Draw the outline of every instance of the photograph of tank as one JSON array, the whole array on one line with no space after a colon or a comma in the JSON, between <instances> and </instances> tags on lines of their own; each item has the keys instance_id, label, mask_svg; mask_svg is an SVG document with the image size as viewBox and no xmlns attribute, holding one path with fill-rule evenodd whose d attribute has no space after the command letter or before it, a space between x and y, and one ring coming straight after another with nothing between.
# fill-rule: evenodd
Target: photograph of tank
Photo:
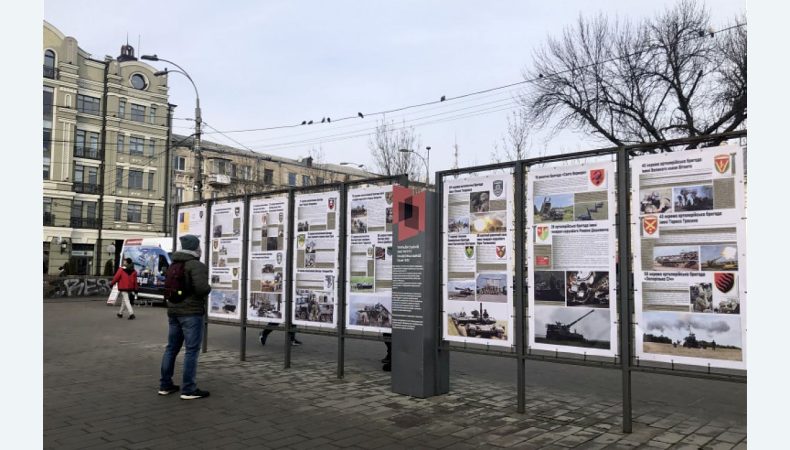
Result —
<instances>
[{"instance_id":1,"label":"photograph of tank","mask_svg":"<svg viewBox=\"0 0 790 450\"><path fill-rule=\"evenodd\" d=\"M222 290L212 290L209 296L210 311L212 315L219 315L236 316L236 312L239 302L239 295L238 291Z\"/></svg>"},{"instance_id":2,"label":"photograph of tank","mask_svg":"<svg viewBox=\"0 0 790 450\"><path fill-rule=\"evenodd\" d=\"M605 271L569 271L567 274L567 286L566 295L567 305L572 307L583 306L598 308L608 308L610 297L609 273Z\"/></svg>"},{"instance_id":3,"label":"photograph of tank","mask_svg":"<svg viewBox=\"0 0 790 450\"><path fill-rule=\"evenodd\" d=\"M574 203L574 214L575 220L581 221L590 220L608 220L608 210L606 201L600 201L596 202L590 202Z\"/></svg>"},{"instance_id":4,"label":"photograph of tank","mask_svg":"<svg viewBox=\"0 0 790 450\"><path fill-rule=\"evenodd\" d=\"M554 194L556 195L535 196L533 208L534 218L534 222L576 221L574 214L574 199L573 194Z\"/></svg>"},{"instance_id":5,"label":"photograph of tank","mask_svg":"<svg viewBox=\"0 0 790 450\"><path fill-rule=\"evenodd\" d=\"M460 216L462 217L450 218L448 222L448 232L452 233L469 234L469 216Z\"/></svg>"},{"instance_id":6,"label":"photograph of tank","mask_svg":"<svg viewBox=\"0 0 790 450\"><path fill-rule=\"evenodd\" d=\"M534 309L534 339L536 343L589 348L609 349L611 345L611 323L609 311L604 309L577 307L572 308L543 305L536 305Z\"/></svg>"},{"instance_id":7,"label":"photograph of tank","mask_svg":"<svg viewBox=\"0 0 790 450\"><path fill-rule=\"evenodd\" d=\"M470 192L470 212L475 213L487 212L490 210L490 206L489 202L490 198L490 192L488 191Z\"/></svg>"},{"instance_id":8,"label":"photograph of tank","mask_svg":"<svg viewBox=\"0 0 790 450\"><path fill-rule=\"evenodd\" d=\"M673 187L673 194L674 212L709 210L713 210L713 190L712 185L697 185L699 186Z\"/></svg>"},{"instance_id":9,"label":"photograph of tank","mask_svg":"<svg viewBox=\"0 0 790 450\"><path fill-rule=\"evenodd\" d=\"M484 302L503 303L507 303L507 275L504 273L478 273L476 281L476 300Z\"/></svg>"},{"instance_id":10,"label":"photograph of tank","mask_svg":"<svg viewBox=\"0 0 790 450\"><path fill-rule=\"evenodd\" d=\"M374 276L351 276L350 283L352 293L353 292L372 292L374 288Z\"/></svg>"},{"instance_id":11,"label":"photograph of tank","mask_svg":"<svg viewBox=\"0 0 790 450\"><path fill-rule=\"evenodd\" d=\"M726 315L663 312L645 312L643 316L643 352L650 353L688 357L738 361L742 361L742 337L740 316Z\"/></svg>"},{"instance_id":12,"label":"photograph of tank","mask_svg":"<svg viewBox=\"0 0 790 450\"><path fill-rule=\"evenodd\" d=\"M471 220L471 232L477 234L485 233L506 232L506 211L493 211L483 214L473 214Z\"/></svg>"},{"instance_id":13,"label":"photograph of tank","mask_svg":"<svg viewBox=\"0 0 790 450\"><path fill-rule=\"evenodd\" d=\"M329 292L308 290L306 289L297 289L296 292L293 315L295 320L329 323L333 322L334 310L333 298Z\"/></svg>"},{"instance_id":14,"label":"photograph of tank","mask_svg":"<svg viewBox=\"0 0 790 450\"><path fill-rule=\"evenodd\" d=\"M385 328L391 328L391 314L389 305L391 302L388 295L379 296L359 295L349 295L349 325L354 326L359 326Z\"/></svg>"},{"instance_id":15,"label":"photograph of tank","mask_svg":"<svg viewBox=\"0 0 790 450\"><path fill-rule=\"evenodd\" d=\"M713 292L712 283L696 283L689 286L690 294L691 311L698 313L713 313Z\"/></svg>"},{"instance_id":16,"label":"photograph of tank","mask_svg":"<svg viewBox=\"0 0 790 450\"><path fill-rule=\"evenodd\" d=\"M282 304L281 300L282 296L278 294L255 292L250 293L250 298L248 306L248 318L282 319L282 313L281 308Z\"/></svg>"},{"instance_id":17,"label":"photograph of tank","mask_svg":"<svg viewBox=\"0 0 790 450\"><path fill-rule=\"evenodd\" d=\"M447 285L447 294L449 300L464 300L473 301L475 300L476 284L475 280L448 280Z\"/></svg>"},{"instance_id":18,"label":"photograph of tank","mask_svg":"<svg viewBox=\"0 0 790 450\"><path fill-rule=\"evenodd\" d=\"M700 271L699 260L699 246L655 246L653 249L653 266L650 270L663 271Z\"/></svg>"},{"instance_id":19,"label":"photograph of tank","mask_svg":"<svg viewBox=\"0 0 790 450\"><path fill-rule=\"evenodd\" d=\"M448 312L447 318L448 336L454 336L500 340L507 340L507 321L505 317L497 317L486 309L482 302L477 304L478 308L470 310L468 314L463 307L458 311Z\"/></svg>"},{"instance_id":20,"label":"photograph of tank","mask_svg":"<svg viewBox=\"0 0 790 450\"><path fill-rule=\"evenodd\" d=\"M534 271L534 302L546 302L556 304L565 305L565 271Z\"/></svg>"},{"instance_id":21,"label":"photograph of tank","mask_svg":"<svg viewBox=\"0 0 790 450\"><path fill-rule=\"evenodd\" d=\"M671 212L672 206L672 192L671 188L663 188L652 191L645 192L640 202L640 212L644 214L655 214Z\"/></svg>"},{"instance_id":22,"label":"photograph of tank","mask_svg":"<svg viewBox=\"0 0 790 450\"><path fill-rule=\"evenodd\" d=\"M703 271L738 271L738 263L737 246L734 244L706 245L700 246L700 251L701 267Z\"/></svg>"}]
</instances>

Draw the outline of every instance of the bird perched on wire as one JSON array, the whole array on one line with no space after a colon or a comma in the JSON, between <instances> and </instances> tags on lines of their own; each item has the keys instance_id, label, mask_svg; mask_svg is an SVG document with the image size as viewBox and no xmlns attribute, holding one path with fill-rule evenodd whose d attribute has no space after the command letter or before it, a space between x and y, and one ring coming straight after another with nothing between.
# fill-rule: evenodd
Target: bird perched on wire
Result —
<instances>
[{"instance_id":1,"label":"bird perched on wire","mask_svg":"<svg viewBox=\"0 0 790 450\"><path fill-rule=\"evenodd\" d=\"M321 123L325 123L326 119L325 116L323 119L322 117Z\"/></svg>"},{"instance_id":2,"label":"bird perched on wire","mask_svg":"<svg viewBox=\"0 0 790 450\"><path fill-rule=\"evenodd\" d=\"M331 123L331 118L327 117L327 122L330 123Z\"/></svg>"},{"instance_id":3,"label":"bird perched on wire","mask_svg":"<svg viewBox=\"0 0 790 450\"><path fill-rule=\"evenodd\" d=\"M307 123L307 121L302 121L301 125L306 125Z\"/></svg>"},{"instance_id":4,"label":"bird perched on wire","mask_svg":"<svg viewBox=\"0 0 790 450\"><path fill-rule=\"evenodd\" d=\"M364 115L360 112L358 112L358 116L361 118L364 118Z\"/></svg>"},{"instance_id":5,"label":"bird perched on wire","mask_svg":"<svg viewBox=\"0 0 790 450\"><path fill-rule=\"evenodd\" d=\"M311 120L306 124L310 125L313 124L313 121Z\"/></svg>"},{"instance_id":6,"label":"bird perched on wire","mask_svg":"<svg viewBox=\"0 0 790 450\"><path fill-rule=\"evenodd\" d=\"M441 95L440 102L442 102L446 100L446 97L443 95L442 97Z\"/></svg>"}]
</instances>

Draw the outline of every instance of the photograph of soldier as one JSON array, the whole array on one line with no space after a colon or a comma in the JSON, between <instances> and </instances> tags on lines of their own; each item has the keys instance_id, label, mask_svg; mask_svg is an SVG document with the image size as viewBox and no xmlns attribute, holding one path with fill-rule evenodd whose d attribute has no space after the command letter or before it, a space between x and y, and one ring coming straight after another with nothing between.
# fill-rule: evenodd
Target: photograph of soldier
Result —
<instances>
[{"instance_id":1,"label":"photograph of soldier","mask_svg":"<svg viewBox=\"0 0 790 450\"><path fill-rule=\"evenodd\" d=\"M489 191L481 191L479 192L472 192L470 195L470 212L476 213L483 212L488 212L490 209L489 201L490 197Z\"/></svg>"},{"instance_id":2,"label":"photograph of soldier","mask_svg":"<svg viewBox=\"0 0 790 450\"><path fill-rule=\"evenodd\" d=\"M640 212L646 214L653 214L664 213L671 210L672 206L672 192L670 188L662 188L660 189L654 190L644 193L643 197L640 203Z\"/></svg>"},{"instance_id":3,"label":"photograph of soldier","mask_svg":"<svg viewBox=\"0 0 790 450\"><path fill-rule=\"evenodd\" d=\"M673 188L674 212L688 211L713 210L713 189L711 185L699 185L697 186L690 186Z\"/></svg>"},{"instance_id":4,"label":"photograph of soldier","mask_svg":"<svg viewBox=\"0 0 790 450\"><path fill-rule=\"evenodd\" d=\"M713 294L712 283L698 283L690 286L690 299L692 312L703 313L713 313Z\"/></svg>"}]
</instances>

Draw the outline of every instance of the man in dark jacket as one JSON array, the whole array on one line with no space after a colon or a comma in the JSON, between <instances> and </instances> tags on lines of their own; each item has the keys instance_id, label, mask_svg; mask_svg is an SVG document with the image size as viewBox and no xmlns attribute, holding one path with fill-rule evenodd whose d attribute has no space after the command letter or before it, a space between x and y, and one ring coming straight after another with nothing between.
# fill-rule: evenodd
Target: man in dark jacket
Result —
<instances>
[{"instance_id":1,"label":"man in dark jacket","mask_svg":"<svg viewBox=\"0 0 790 450\"><path fill-rule=\"evenodd\" d=\"M203 323L206 310L207 296L211 290L208 279L208 268L200 259L201 250L199 238L193 235L185 235L180 238L181 250L173 254L173 264L183 263L186 282L186 296L183 301L176 303L167 302L169 328L167 345L162 359L159 395L166 395L181 391L181 399L186 400L197 399L209 396L209 392L198 389L196 385L196 373L199 352L202 340ZM182 386L174 385L172 379L176 358L183 344L185 349Z\"/></svg>"}]
</instances>

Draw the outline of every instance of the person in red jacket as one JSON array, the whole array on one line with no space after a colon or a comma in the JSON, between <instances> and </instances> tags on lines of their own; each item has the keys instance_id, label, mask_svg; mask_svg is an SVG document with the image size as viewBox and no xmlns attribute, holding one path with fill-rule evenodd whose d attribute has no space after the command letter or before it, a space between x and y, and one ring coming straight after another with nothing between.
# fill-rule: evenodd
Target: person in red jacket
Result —
<instances>
[{"instance_id":1,"label":"person in red jacket","mask_svg":"<svg viewBox=\"0 0 790 450\"><path fill-rule=\"evenodd\" d=\"M130 293L138 290L137 274L133 262L131 258L126 258L123 265L116 273L110 284L110 288L117 284L119 292L119 300L121 303L120 311L116 314L118 318L122 318L125 307L129 312L128 320L133 320L135 317L130 298Z\"/></svg>"}]
</instances>

